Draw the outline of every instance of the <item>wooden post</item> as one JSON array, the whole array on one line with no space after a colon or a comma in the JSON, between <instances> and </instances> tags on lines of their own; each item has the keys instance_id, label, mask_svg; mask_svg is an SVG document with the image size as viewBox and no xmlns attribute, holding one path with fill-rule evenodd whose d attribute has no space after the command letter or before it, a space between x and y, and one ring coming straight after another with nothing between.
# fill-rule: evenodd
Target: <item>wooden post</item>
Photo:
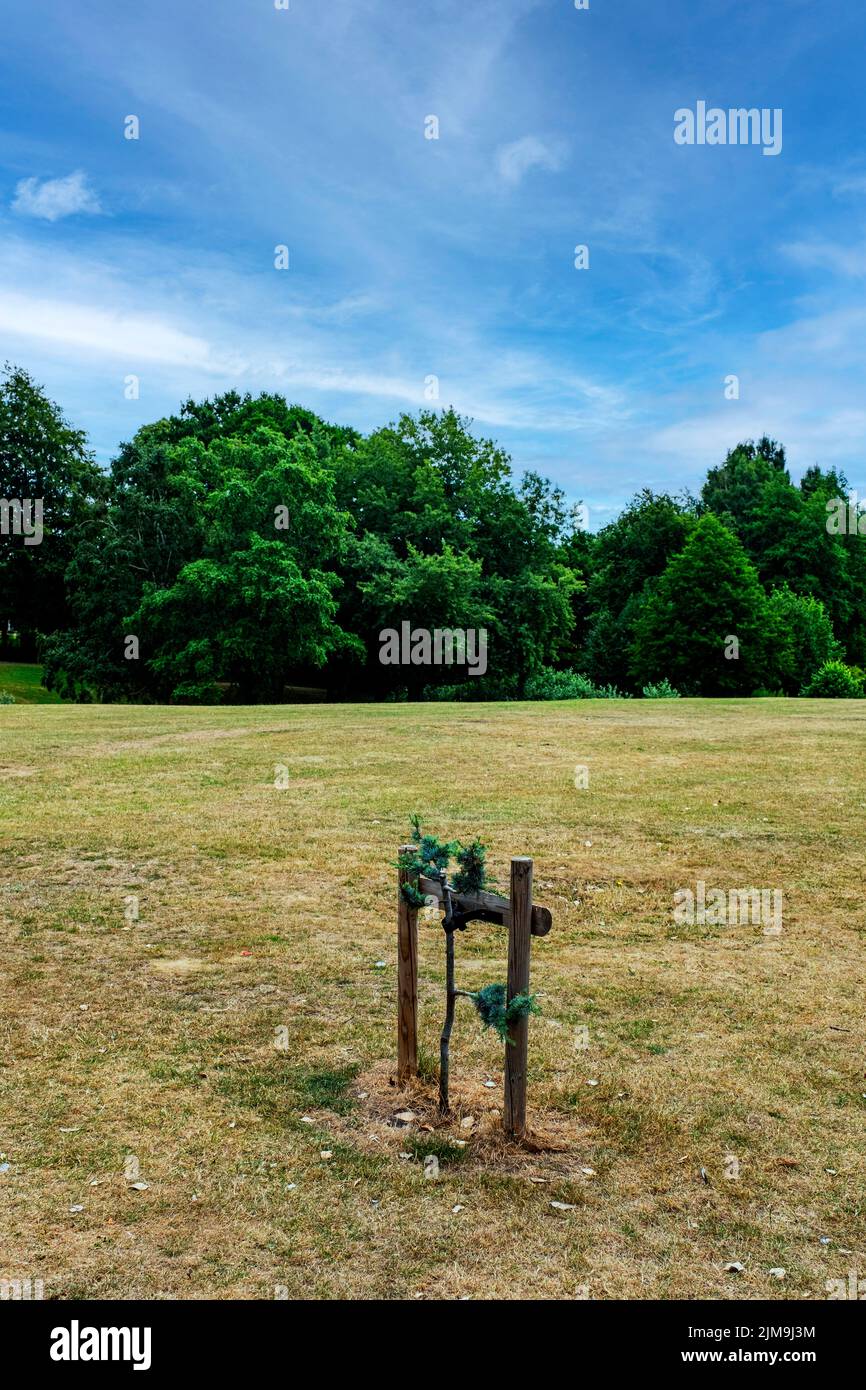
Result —
<instances>
[{"instance_id":1,"label":"wooden post","mask_svg":"<svg viewBox=\"0 0 866 1390\"><path fill-rule=\"evenodd\" d=\"M399 887L412 880L408 870L398 869L398 1084L403 1085L408 1079L417 1075L417 910L405 902ZM417 845L403 845L400 850L401 859L405 853L414 853Z\"/></svg>"},{"instance_id":2,"label":"wooden post","mask_svg":"<svg viewBox=\"0 0 866 1390\"><path fill-rule=\"evenodd\" d=\"M507 995L508 1004L517 995L529 993L533 861L525 856L511 859L511 920L509 932ZM505 1073L503 1127L506 1133L515 1138L521 1138L525 1132L528 1052L528 1017L521 1017L510 1028L505 1050Z\"/></svg>"}]
</instances>

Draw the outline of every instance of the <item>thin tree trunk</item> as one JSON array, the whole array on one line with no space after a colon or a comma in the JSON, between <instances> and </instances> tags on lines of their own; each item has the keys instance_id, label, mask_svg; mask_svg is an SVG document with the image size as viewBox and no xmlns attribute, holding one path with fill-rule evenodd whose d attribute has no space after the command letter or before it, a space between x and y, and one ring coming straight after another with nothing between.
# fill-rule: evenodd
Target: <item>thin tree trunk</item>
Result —
<instances>
[{"instance_id":1,"label":"thin tree trunk","mask_svg":"<svg viewBox=\"0 0 866 1390\"><path fill-rule=\"evenodd\" d=\"M439 1111L445 1116L449 1111L449 1056L450 1038L454 1022L456 994L455 987L455 966L454 931L446 930L446 1015L440 1042Z\"/></svg>"}]
</instances>

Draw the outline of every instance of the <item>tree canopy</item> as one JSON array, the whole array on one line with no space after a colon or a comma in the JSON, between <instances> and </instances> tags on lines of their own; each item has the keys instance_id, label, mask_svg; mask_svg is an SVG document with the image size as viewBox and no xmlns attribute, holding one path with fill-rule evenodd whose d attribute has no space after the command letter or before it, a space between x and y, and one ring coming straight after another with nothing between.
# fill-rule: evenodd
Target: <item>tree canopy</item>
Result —
<instances>
[{"instance_id":1,"label":"tree canopy","mask_svg":"<svg viewBox=\"0 0 866 1390\"><path fill-rule=\"evenodd\" d=\"M72 428L25 371L7 366L5 379L0 384L0 497L8 504L29 502L41 504L41 538L34 544L25 544L23 535L11 533L0 536L0 635L16 630L19 652L25 657L35 656L37 636L64 627L69 618L64 574L90 524L94 520L105 491L105 478L94 462L82 432Z\"/></svg>"},{"instance_id":2,"label":"tree canopy","mask_svg":"<svg viewBox=\"0 0 866 1390\"><path fill-rule=\"evenodd\" d=\"M0 632L6 647L31 657L39 644L47 684L73 699L195 702L281 700L287 689L316 686L333 698L510 698L551 685L551 669L583 673L582 689L616 687L629 694L670 681L682 694L800 693L829 662L866 665L866 537L856 526L828 527L828 511L849 489L842 474L814 466L794 485L782 446L769 438L738 443L710 473L697 497L641 491L612 523L593 536L580 526L578 507L535 471L516 479L507 453L451 409L407 415L367 435L326 421L277 395L226 393L141 427L102 471L83 438L23 370L9 367L0 388L0 495L7 500L44 499L44 537L27 547L18 533L0 536ZM382 664L380 635L406 624L412 629L487 632L484 675L451 665Z\"/></svg>"}]
</instances>

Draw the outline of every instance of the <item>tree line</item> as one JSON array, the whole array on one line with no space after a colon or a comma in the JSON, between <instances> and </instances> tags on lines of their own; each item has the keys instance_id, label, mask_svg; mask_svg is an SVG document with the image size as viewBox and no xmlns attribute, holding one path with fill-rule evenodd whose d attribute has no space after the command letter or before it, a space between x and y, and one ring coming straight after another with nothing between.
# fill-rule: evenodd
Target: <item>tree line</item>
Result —
<instances>
[{"instance_id":1,"label":"tree line","mask_svg":"<svg viewBox=\"0 0 866 1390\"><path fill-rule=\"evenodd\" d=\"M42 661L45 684L73 701L274 702L310 687L332 699L549 698L571 694L636 695L862 694L866 653L866 545L858 509L841 525L838 511L850 488L842 473L815 465L794 485L782 446L767 438L739 443L708 474L698 496L641 491L613 522L591 535L560 489L533 471L516 482L507 453L450 409L407 415L369 434L329 423L276 394L223 394L141 427L103 471L85 440L25 371L9 366L0 388L0 500L41 499L42 540L25 546L6 506L0 546L0 656ZM386 664L379 658L381 631L416 628L486 632L486 669L482 677L453 666Z\"/></svg>"}]
</instances>

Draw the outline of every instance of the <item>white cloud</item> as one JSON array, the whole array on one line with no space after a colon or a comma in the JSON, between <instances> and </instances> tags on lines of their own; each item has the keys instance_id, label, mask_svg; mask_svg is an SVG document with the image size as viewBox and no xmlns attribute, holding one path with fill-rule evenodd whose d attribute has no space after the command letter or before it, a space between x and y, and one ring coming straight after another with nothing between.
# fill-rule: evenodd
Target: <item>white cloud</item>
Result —
<instances>
[{"instance_id":1,"label":"white cloud","mask_svg":"<svg viewBox=\"0 0 866 1390\"><path fill-rule=\"evenodd\" d=\"M866 275L866 244L852 246L815 238L810 240L803 240L783 245L780 250L796 264L805 268L822 268L833 272L838 275L859 278Z\"/></svg>"},{"instance_id":2,"label":"white cloud","mask_svg":"<svg viewBox=\"0 0 866 1390\"><path fill-rule=\"evenodd\" d=\"M97 196L88 185L86 174L79 170L63 178L49 179L42 182L33 177L22 180L17 184L12 210L20 215L40 218L52 222L77 213L99 214L101 207Z\"/></svg>"},{"instance_id":3,"label":"white cloud","mask_svg":"<svg viewBox=\"0 0 866 1390\"><path fill-rule=\"evenodd\" d=\"M849 194L866 194L866 173L842 178L833 184L832 190L835 197L839 197Z\"/></svg>"},{"instance_id":4,"label":"white cloud","mask_svg":"<svg viewBox=\"0 0 866 1390\"><path fill-rule=\"evenodd\" d=\"M204 338L188 333L156 314L129 313L88 303L48 298L25 292L0 290L0 330L11 337L19 335L76 351L92 351L104 358L111 357L197 369L201 371L224 371L239 364L231 355L215 361L211 347Z\"/></svg>"},{"instance_id":5,"label":"white cloud","mask_svg":"<svg viewBox=\"0 0 866 1390\"><path fill-rule=\"evenodd\" d=\"M721 404L723 369L717 370L714 385L716 405L703 398L704 408L687 414L675 404L658 403L656 414L667 415L671 422L644 431L639 445L646 454L667 462L672 476L681 477L719 463L736 441L766 434L783 442L794 477L813 463L842 465L853 485L863 485L863 439L866 434L866 409L860 404L862 376L866 367L866 305L855 303L846 308L818 312L740 342L733 359L741 382L741 400Z\"/></svg>"},{"instance_id":6,"label":"white cloud","mask_svg":"<svg viewBox=\"0 0 866 1390\"><path fill-rule=\"evenodd\" d=\"M152 282L146 290L150 308L132 306L133 287L114 284L106 267L102 287L92 286L90 299L51 298L34 289L0 291L0 333L12 346L20 341L28 353L37 343L54 357L67 357L80 367L83 353L107 365L113 361L182 383L175 388L179 395L195 390L195 383L205 381L207 390L240 385L320 395L377 399L399 408L418 409L426 406L424 373L421 365L414 374L398 369L386 353L371 361L362 342L351 343L339 324L339 337L318 333L314 322L304 324L298 308L294 348L290 356L263 350L259 334L219 316L205 320L190 306L189 318L200 320L191 328L176 320L177 306L159 303L160 288ZM470 335L461 336L461 371L443 378L440 405L451 405L487 427L526 429L542 433L559 430L603 432L627 418L628 409L622 393L558 368L553 362L533 353L502 353L491 367L483 343ZM108 302L99 303L100 289Z\"/></svg>"},{"instance_id":7,"label":"white cloud","mask_svg":"<svg viewBox=\"0 0 866 1390\"><path fill-rule=\"evenodd\" d=\"M535 136L530 135L499 148L497 155L497 166L500 175L505 182L512 186L517 186L532 168L541 168L556 173L562 166L565 152L561 142L546 142Z\"/></svg>"},{"instance_id":8,"label":"white cloud","mask_svg":"<svg viewBox=\"0 0 866 1390\"><path fill-rule=\"evenodd\" d=\"M282 300L275 308L273 292L215 255L193 266L160 250L140 251L132 276L124 253L93 259L70 253L58 264L16 239L0 240L0 337L9 355L44 372L39 363L62 364L79 375L86 354L89 373L145 372L154 387L158 381L168 405L188 394L232 387L297 392L313 409L344 414L361 428L381 423L386 411L429 407L424 388L429 373L441 374L440 406L453 405L486 428L525 430L549 436L559 430L605 435L630 416L624 391L574 369L542 350L516 350L490 338L478 325L432 309L411 315L399 348L392 343L390 304L359 293L328 301Z\"/></svg>"}]
</instances>

